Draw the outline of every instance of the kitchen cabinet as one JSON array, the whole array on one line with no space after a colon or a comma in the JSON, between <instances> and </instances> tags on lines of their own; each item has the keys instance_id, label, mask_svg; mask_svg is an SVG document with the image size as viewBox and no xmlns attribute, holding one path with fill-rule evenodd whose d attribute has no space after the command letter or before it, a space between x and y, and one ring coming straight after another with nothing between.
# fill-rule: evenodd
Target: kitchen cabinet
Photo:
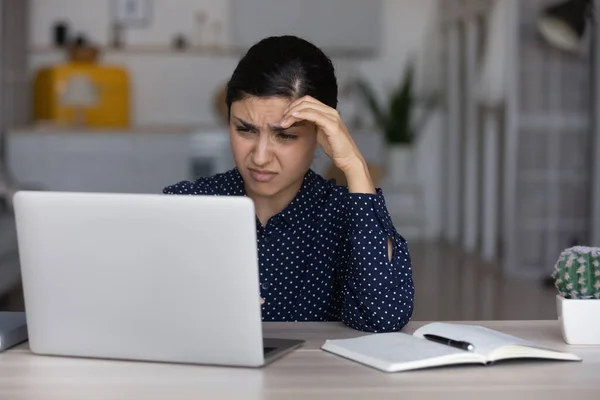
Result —
<instances>
[{"instance_id":1,"label":"kitchen cabinet","mask_svg":"<svg viewBox=\"0 0 600 400\"><path fill-rule=\"evenodd\" d=\"M225 171L233 166L229 149L229 138L226 130L217 128L173 127L141 127L130 130L91 130L54 127L48 128L13 129L6 137L7 165L18 186L26 188L31 187L44 190L94 192L133 193L161 193L164 186L178 182Z\"/></svg>"}]
</instances>

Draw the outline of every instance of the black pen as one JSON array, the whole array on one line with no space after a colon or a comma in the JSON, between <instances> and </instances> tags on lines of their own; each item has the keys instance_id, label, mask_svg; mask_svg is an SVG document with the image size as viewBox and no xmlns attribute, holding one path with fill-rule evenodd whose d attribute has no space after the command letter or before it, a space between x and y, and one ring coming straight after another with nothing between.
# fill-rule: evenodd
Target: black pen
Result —
<instances>
[{"instance_id":1,"label":"black pen","mask_svg":"<svg viewBox=\"0 0 600 400\"><path fill-rule=\"evenodd\" d=\"M424 337L429 340L457 348L468 351L473 351L474 347L472 344L465 341L458 341L431 334L424 334Z\"/></svg>"}]
</instances>

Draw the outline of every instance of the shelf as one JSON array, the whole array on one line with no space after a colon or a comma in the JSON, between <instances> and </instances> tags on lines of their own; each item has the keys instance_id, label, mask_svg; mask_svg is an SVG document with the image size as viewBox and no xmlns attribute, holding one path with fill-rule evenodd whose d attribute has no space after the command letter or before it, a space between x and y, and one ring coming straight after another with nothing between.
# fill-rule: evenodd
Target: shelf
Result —
<instances>
[{"instance_id":1,"label":"shelf","mask_svg":"<svg viewBox=\"0 0 600 400\"><path fill-rule=\"evenodd\" d=\"M54 134L65 135L70 134L86 136L95 136L92 134L172 134L191 134L202 131L207 132L211 132L223 130L226 132L226 128L213 124L161 125L150 125L142 126L134 125L127 127L93 127L83 126L79 127L59 123L45 122L37 122L30 125L26 125L12 128L5 133L8 135L45 135Z\"/></svg>"},{"instance_id":2,"label":"shelf","mask_svg":"<svg viewBox=\"0 0 600 400\"><path fill-rule=\"evenodd\" d=\"M133 45L120 48L102 46L99 48L101 53L106 54L141 55L206 55L239 56L243 54L243 50L234 48L222 47L190 47L178 49L167 46L155 45ZM50 46L34 46L30 48L30 53L37 54L43 54L66 53L68 49Z\"/></svg>"},{"instance_id":3,"label":"shelf","mask_svg":"<svg viewBox=\"0 0 600 400\"><path fill-rule=\"evenodd\" d=\"M101 54L140 55L176 55L199 56L205 55L214 56L230 56L241 57L246 51L246 49L233 47L216 46L212 47L207 46L203 47L192 46L182 49L178 49L164 45L132 45L119 48L101 46L100 49ZM333 58L370 58L374 56L375 52L338 48L333 49L323 49L326 54ZM30 53L35 54L56 54L67 51L67 49L50 46L34 46L30 48Z\"/></svg>"}]
</instances>

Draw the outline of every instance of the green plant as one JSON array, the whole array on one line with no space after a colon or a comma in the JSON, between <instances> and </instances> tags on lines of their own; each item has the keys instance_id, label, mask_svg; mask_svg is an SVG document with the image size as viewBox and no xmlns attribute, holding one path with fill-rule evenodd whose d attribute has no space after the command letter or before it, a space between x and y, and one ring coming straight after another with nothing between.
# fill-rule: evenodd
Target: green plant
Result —
<instances>
[{"instance_id":1,"label":"green plant","mask_svg":"<svg viewBox=\"0 0 600 400\"><path fill-rule=\"evenodd\" d=\"M418 132L422 129L430 115L430 111L436 106L437 102L436 96L431 96L426 99L419 99L415 96L414 89L414 64L410 61L405 69L400 84L389 93L389 97L387 104L380 102L377 98L373 89L366 81L361 79L357 80L356 85L359 93L364 99L373 116L374 122L379 129L384 133L387 142L391 144L412 144L415 139ZM421 104L424 106L425 113L420 118L418 123L413 124L413 116L416 106Z\"/></svg>"},{"instance_id":2,"label":"green plant","mask_svg":"<svg viewBox=\"0 0 600 400\"><path fill-rule=\"evenodd\" d=\"M555 285L562 297L570 299L600 299L600 248L581 246L573 246L562 251L555 265L552 275L555 281Z\"/></svg>"}]
</instances>

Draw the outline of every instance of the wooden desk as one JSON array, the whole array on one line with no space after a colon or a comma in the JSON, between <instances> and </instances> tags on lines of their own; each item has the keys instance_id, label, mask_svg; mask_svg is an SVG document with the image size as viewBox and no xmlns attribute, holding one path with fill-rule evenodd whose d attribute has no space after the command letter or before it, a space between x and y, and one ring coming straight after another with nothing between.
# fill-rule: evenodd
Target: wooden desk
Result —
<instances>
[{"instance_id":1,"label":"wooden desk","mask_svg":"<svg viewBox=\"0 0 600 400\"><path fill-rule=\"evenodd\" d=\"M302 338L308 341L305 346L262 369L193 366L138 362L78 359L32 355L26 343L0 354L0 399L165 399L266 399L274 398L297 399L366 399L371 397L395 399L509 399L546 400L571 398L596 399L600 391L600 347L568 346L562 340L557 321L510 321L486 322L471 322L576 353L583 358L583 362L523 362L498 364L490 367L466 366L387 374L322 351L318 349L326 338L352 337L364 334L335 323L265 323L265 332L269 337ZM405 330L410 333L424 323L412 321Z\"/></svg>"}]
</instances>

